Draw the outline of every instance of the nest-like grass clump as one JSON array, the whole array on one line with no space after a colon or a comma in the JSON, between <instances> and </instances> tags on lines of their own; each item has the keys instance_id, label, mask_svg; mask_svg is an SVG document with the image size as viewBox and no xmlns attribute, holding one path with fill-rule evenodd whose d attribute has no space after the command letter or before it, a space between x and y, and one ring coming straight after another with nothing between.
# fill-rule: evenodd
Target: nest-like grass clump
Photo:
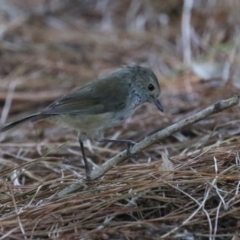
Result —
<instances>
[{"instance_id":1,"label":"nest-like grass clump","mask_svg":"<svg viewBox=\"0 0 240 240\"><path fill-rule=\"evenodd\" d=\"M74 141L64 145L57 141L50 143L1 143L1 149L3 170L1 172L1 226L4 231L4 236L23 236L35 238L55 237L59 238L76 239L80 236L87 236L91 239L124 239L128 238L155 239L165 235L179 237L183 236L202 237L212 235L222 237L232 236L233 232L237 231L239 215L239 172L240 163L239 152L239 136L231 134L239 132L238 121L230 121L236 117L234 111L228 111L226 115L212 117L210 122L220 126L212 130L212 124L207 123L201 124L184 131L160 144L155 145L137 156L133 159L111 170L98 180L86 181L83 165L78 160L82 158L77 145ZM90 160L102 160L115 153L121 147L93 146L88 155ZM132 130L130 121L124 129L126 136L129 133L138 135L138 131ZM158 113L153 108L148 110L150 116L156 117ZM151 121L146 121L145 129L151 129ZM229 116L229 123L224 125L221 120ZM134 116L131 121L137 124ZM184 135L189 137L183 141ZM46 147L52 151L43 149Z\"/></svg>"},{"instance_id":2,"label":"nest-like grass clump","mask_svg":"<svg viewBox=\"0 0 240 240\"><path fill-rule=\"evenodd\" d=\"M240 199L239 195L240 177L239 137L240 129L239 105L198 122L153 145L112 169L96 180L86 181L81 152L76 139L76 133L44 122L30 123L0 135L0 239L157 239L161 237L169 239L236 239L239 234ZM100 19L104 12L101 4L90 8L86 1L77 1L84 2L79 15L78 8L69 7L48 15L34 14L6 24L5 31L1 32L0 85L0 107L2 124L40 110L75 87L124 64L135 62L142 63L152 68L158 77L162 87L161 101L166 113L159 113L155 106L147 105L139 107L130 119L106 133L109 138L130 139L137 142L154 133L193 114L217 101L239 94L239 89L231 82L231 75L228 80L214 79L204 82L184 67L175 47L180 37L179 23L181 19L181 9L177 11L163 10L173 19L170 26L159 26L159 14L153 15L155 7L147 8L151 1L142 1L138 12L133 11L138 1L123 1L124 7L128 8L126 22L119 5L112 1L107 12L118 10L117 14L107 15L113 21L106 24L108 17ZM89 163L95 168L111 157L123 150L126 146L119 144L98 144L87 142L85 146ZM212 36L211 28L204 29L201 16L211 16L211 24L215 18L209 7L209 12L203 12L192 19L201 24L201 32L204 37L201 51L208 51L209 42L213 37L216 44L223 43L234 36L225 28L209 24L216 30L221 29L221 34ZM144 16L146 21L137 32L131 30ZM218 20L226 17L228 13L216 16ZM234 63L234 50L229 55Z\"/></svg>"}]
</instances>

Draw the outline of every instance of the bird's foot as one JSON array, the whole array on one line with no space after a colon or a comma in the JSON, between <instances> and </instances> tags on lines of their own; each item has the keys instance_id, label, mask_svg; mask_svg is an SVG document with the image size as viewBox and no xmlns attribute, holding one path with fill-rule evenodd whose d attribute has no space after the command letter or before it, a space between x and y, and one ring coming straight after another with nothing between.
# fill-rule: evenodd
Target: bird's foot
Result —
<instances>
[{"instance_id":1,"label":"bird's foot","mask_svg":"<svg viewBox=\"0 0 240 240\"><path fill-rule=\"evenodd\" d=\"M131 151L131 148L137 143L131 140L120 140L106 139L102 139L101 142L106 142L121 143L126 143L127 145L127 154L128 156L132 155L130 149Z\"/></svg>"}]
</instances>

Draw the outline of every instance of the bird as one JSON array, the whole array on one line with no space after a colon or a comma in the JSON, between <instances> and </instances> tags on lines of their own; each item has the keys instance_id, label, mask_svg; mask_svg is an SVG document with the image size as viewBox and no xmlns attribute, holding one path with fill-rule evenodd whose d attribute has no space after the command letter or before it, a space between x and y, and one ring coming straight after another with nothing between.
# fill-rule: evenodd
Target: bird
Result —
<instances>
[{"instance_id":1,"label":"bird","mask_svg":"<svg viewBox=\"0 0 240 240\"><path fill-rule=\"evenodd\" d=\"M90 180L91 170L87 160L84 149L84 140L89 139L100 142L116 142L127 143L128 147L128 152L130 155L130 147L136 143L130 140L116 140L104 138L104 134L105 130L112 127L128 118L136 107L144 103L149 102L155 104L158 109L163 112L163 108L159 98L161 91L160 85L156 76L153 71L149 68L135 64L122 67L111 73L102 77L95 79L83 86L78 87L60 98L41 111L25 117L8 124L0 129L0 134L27 121L35 122L43 120L46 120L78 131L78 138L85 166L86 178Z\"/></svg>"}]
</instances>

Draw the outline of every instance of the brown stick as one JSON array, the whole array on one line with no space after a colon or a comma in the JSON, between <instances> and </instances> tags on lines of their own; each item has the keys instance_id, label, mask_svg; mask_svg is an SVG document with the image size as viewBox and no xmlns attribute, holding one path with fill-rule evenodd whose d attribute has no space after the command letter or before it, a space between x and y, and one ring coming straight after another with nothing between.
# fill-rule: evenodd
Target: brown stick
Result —
<instances>
[{"instance_id":1,"label":"brown stick","mask_svg":"<svg viewBox=\"0 0 240 240\"><path fill-rule=\"evenodd\" d=\"M131 148L131 153L134 154L138 153L150 146L164 139L165 138L170 136L178 131L199 121L211 115L219 112L236 105L239 103L239 96L235 96L226 100L222 100L193 115L170 126L146 138ZM90 179L92 180L96 179L105 174L108 170L112 168L118 164L129 158L126 150L108 160L99 168L95 169L91 172Z\"/></svg>"},{"instance_id":2,"label":"brown stick","mask_svg":"<svg viewBox=\"0 0 240 240\"><path fill-rule=\"evenodd\" d=\"M131 148L131 154L135 154L145 149L153 144L158 142L180 130L197 122L211 115L219 112L236 105L239 103L239 96L235 96L226 100L222 100L193 115L170 126L146 138ZM91 180L94 180L105 174L108 170L112 168L121 162L129 158L126 150L125 150L107 161L100 167L92 171L90 177ZM55 197L58 198L63 198L61 197L77 190L85 185L83 179L81 179L77 184L73 184L57 193Z\"/></svg>"}]
</instances>

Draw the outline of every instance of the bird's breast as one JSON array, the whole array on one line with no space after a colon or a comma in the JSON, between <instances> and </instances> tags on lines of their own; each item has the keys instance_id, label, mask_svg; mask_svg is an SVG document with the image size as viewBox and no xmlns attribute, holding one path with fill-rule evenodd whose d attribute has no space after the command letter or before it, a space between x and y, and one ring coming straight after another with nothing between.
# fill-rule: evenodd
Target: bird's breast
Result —
<instances>
[{"instance_id":1,"label":"bird's breast","mask_svg":"<svg viewBox=\"0 0 240 240\"><path fill-rule=\"evenodd\" d=\"M77 114L71 115L67 114L67 115L62 114L62 115L55 116L50 120L58 124L75 129L81 131L86 131L84 132L92 131L95 129L102 129L106 128L107 124L108 126L110 121L112 117L112 113L107 112L109 113L95 114Z\"/></svg>"}]
</instances>

